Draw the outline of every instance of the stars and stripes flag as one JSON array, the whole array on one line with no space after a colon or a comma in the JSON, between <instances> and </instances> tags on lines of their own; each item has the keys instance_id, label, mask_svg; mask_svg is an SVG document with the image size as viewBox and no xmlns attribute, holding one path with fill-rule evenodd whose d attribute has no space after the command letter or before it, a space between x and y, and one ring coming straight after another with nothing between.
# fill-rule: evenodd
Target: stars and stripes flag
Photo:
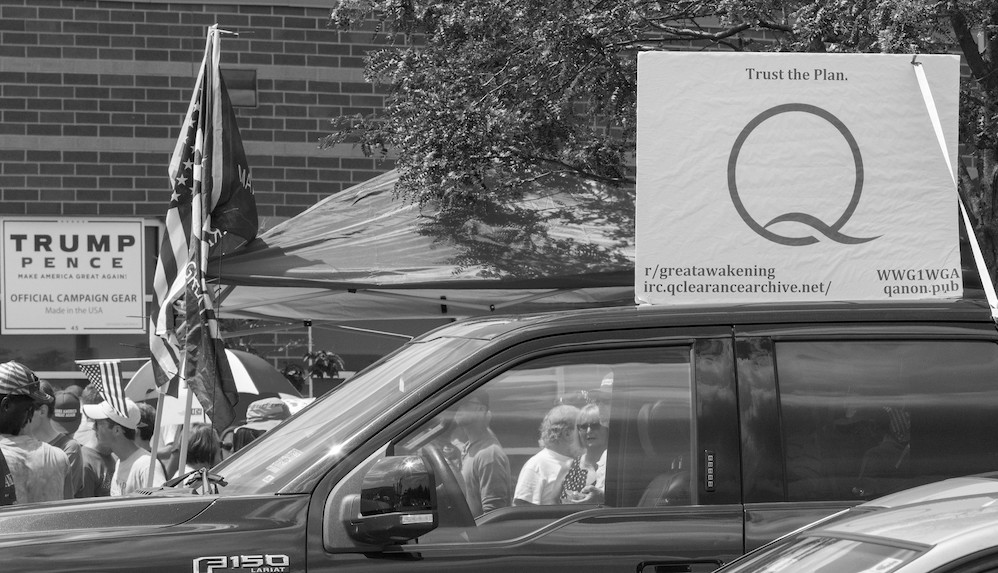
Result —
<instances>
[{"instance_id":1,"label":"stars and stripes flag","mask_svg":"<svg viewBox=\"0 0 998 573\"><path fill-rule=\"evenodd\" d=\"M86 376L92 385L99 391L99 395L117 412L127 419L128 414L118 360L76 360L77 365Z\"/></svg>"},{"instance_id":2,"label":"stars and stripes flag","mask_svg":"<svg viewBox=\"0 0 998 573\"><path fill-rule=\"evenodd\" d=\"M218 257L256 238L257 216L249 168L231 103L220 72L219 28L213 26L209 29L204 56L189 108L168 169L172 194L166 218L166 229L154 278L154 297L150 323L150 346L157 383L161 385L178 379L182 373L216 427L232 416L232 406L237 397L215 318L211 291L205 278L209 256Z\"/></svg>"}]
</instances>

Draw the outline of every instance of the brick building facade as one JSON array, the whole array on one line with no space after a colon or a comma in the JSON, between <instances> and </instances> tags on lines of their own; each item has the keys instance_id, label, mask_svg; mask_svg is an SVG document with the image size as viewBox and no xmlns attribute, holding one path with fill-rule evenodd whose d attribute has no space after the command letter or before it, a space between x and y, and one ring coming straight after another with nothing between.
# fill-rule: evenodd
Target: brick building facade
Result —
<instances>
[{"instance_id":1,"label":"brick building facade","mask_svg":"<svg viewBox=\"0 0 998 573\"><path fill-rule=\"evenodd\" d=\"M363 56L375 40L371 32L338 30L327 26L329 5L321 0L292 0L276 6L254 0L224 0L212 3L93 0L0 0L0 216L136 217L148 220L149 272L154 268L159 229L171 195L166 170L191 96L204 49L207 27L213 24L240 35L221 39L222 62L249 162L262 227L296 215L325 197L391 168L390 162L368 159L350 145L320 150L317 141L329 132L329 119L339 115L374 112L384 100L363 78ZM0 360L19 359L42 371L71 371L73 358L128 356L146 356L142 336L4 336L0 346ZM302 333L253 338L249 343L277 364L282 355L300 359ZM399 344L393 340L386 349L375 346L370 356L356 356L350 370Z\"/></svg>"}]
</instances>

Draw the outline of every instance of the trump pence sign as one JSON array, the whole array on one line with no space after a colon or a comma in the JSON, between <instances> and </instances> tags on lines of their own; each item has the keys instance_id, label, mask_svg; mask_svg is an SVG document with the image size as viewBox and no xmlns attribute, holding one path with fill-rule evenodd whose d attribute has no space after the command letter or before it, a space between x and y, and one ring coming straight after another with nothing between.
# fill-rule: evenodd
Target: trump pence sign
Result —
<instances>
[{"instance_id":1,"label":"trump pence sign","mask_svg":"<svg viewBox=\"0 0 998 573\"><path fill-rule=\"evenodd\" d=\"M944 55L899 56L878 54L702 53L657 52L640 54L638 70L637 192L635 292L638 302L665 304L721 302L900 299L962 296L956 185L950 166L957 163L959 56ZM929 90L921 90L914 66L922 66ZM938 113L940 129L934 128L927 105Z\"/></svg>"},{"instance_id":2,"label":"trump pence sign","mask_svg":"<svg viewBox=\"0 0 998 573\"><path fill-rule=\"evenodd\" d=\"M0 256L2 305L0 311L0 334L137 334L145 332L145 287L143 257L143 221L139 219L12 217L0 219Z\"/></svg>"}]
</instances>

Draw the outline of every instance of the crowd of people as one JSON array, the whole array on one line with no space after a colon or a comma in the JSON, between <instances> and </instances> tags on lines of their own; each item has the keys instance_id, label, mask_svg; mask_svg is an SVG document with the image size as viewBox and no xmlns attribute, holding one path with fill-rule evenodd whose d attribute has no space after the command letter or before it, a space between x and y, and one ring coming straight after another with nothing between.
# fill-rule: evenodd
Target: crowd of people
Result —
<instances>
[{"instance_id":1,"label":"crowd of people","mask_svg":"<svg viewBox=\"0 0 998 573\"><path fill-rule=\"evenodd\" d=\"M492 418L489 393L481 388L458 404L453 412L454 433L452 439L460 458L454 462L459 469L464 493L470 510L476 517L500 508L510 506L569 504L603 504L609 431L609 394L595 390L580 407L572 404L557 404L546 413L539 428L541 450L525 462L514 483L511 474L509 461L500 442L489 426Z\"/></svg>"},{"instance_id":2,"label":"crowd of people","mask_svg":"<svg viewBox=\"0 0 998 573\"><path fill-rule=\"evenodd\" d=\"M118 406L106 401L93 383L83 387L73 385L58 391L26 366L15 360L0 365L0 505L7 505L79 498L127 495L150 485L159 487L170 478L210 468L291 415L288 406L278 398L265 398L249 404L245 420L231 426L220 436L210 424L193 424L187 434L186 449L176 439L157 452L157 459L152 459L151 440L155 439L156 411L152 406L125 398ZM187 454L181 465L180 452L185 449Z\"/></svg>"},{"instance_id":3,"label":"crowd of people","mask_svg":"<svg viewBox=\"0 0 998 573\"><path fill-rule=\"evenodd\" d=\"M106 401L94 384L57 391L22 363L12 361L0 364L0 471L4 479L0 491L0 505L80 498L127 495L149 486L160 486L175 476L183 476L212 467L291 416L289 406L279 398L264 398L249 404L245 420L218 434L210 424L192 424L184 449L177 438L152 454L156 415L154 407L124 397L122 405ZM607 401L591 400L581 405L559 404L547 412L540 426L540 451L525 462L514 483L505 451L492 430L489 392L481 389L460 403L453 414L459 471L468 505L475 516L510 505L547 505L565 503L599 503L603 501L609 417Z\"/></svg>"}]
</instances>

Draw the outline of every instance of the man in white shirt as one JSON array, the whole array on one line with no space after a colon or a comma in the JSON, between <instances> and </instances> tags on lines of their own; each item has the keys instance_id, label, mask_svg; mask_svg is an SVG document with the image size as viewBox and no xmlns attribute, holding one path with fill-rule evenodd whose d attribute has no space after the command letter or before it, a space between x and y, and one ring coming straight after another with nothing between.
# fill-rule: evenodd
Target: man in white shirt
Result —
<instances>
[{"instance_id":1,"label":"man in white shirt","mask_svg":"<svg viewBox=\"0 0 998 573\"><path fill-rule=\"evenodd\" d=\"M154 473L150 484L149 477L151 453L135 444L136 430L140 424L140 412L138 406L132 400L125 398L124 403L124 412L118 411L107 401L96 404L83 405L84 413L94 421L94 429L98 446L110 449L119 460L112 479L111 488L111 496L121 496L149 486L158 486L166 481L165 473L159 461L152 465Z\"/></svg>"}]
</instances>

